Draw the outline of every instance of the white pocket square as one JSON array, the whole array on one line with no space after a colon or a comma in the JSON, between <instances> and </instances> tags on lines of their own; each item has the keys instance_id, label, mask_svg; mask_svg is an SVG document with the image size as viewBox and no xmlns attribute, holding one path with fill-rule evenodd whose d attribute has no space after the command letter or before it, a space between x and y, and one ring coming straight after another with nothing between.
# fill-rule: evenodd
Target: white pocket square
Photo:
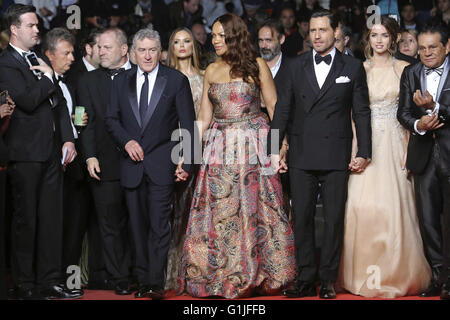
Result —
<instances>
[{"instance_id":1,"label":"white pocket square","mask_svg":"<svg viewBox=\"0 0 450 320\"><path fill-rule=\"evenodd\" d=\"M335 82L338 83L349 83L351 80L346 76L342 76L338 78L336 78Z\"/></svg>"}]
</instances>

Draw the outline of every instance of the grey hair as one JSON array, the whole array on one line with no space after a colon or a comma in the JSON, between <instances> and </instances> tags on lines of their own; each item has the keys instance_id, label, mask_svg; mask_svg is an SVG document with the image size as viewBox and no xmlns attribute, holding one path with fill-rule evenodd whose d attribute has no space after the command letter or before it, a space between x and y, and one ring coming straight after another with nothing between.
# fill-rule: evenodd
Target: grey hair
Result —
<instances>
[{"instance_id":1,"label":"grey hair","mask_svg":"<svg viewBox=\"0 0 450 320\"><path fill-rule=\"evenodd\" d=\"M127 36L125 32L121 29L117 27L111 27L104 30L103 30L102 34L109 33L114 33L116 40L120 46L126 45L127 43Z\"/></svg>"},{"instance_id":2,"label":"grey hair","mask_svg":"<svg viewBox=\"0 0 450 320\"><path fill-rule=\"evenodd\" d=\"M136 50L136 46L137 40L141 40L145 39L156 40L158 44L158 47L161 51L162 46L161 45L160 35L159 35L158 31L154 30L150 28L145 28L140 30L134 35L132 43L132 48Z\"/></svg>"}]
</instances>

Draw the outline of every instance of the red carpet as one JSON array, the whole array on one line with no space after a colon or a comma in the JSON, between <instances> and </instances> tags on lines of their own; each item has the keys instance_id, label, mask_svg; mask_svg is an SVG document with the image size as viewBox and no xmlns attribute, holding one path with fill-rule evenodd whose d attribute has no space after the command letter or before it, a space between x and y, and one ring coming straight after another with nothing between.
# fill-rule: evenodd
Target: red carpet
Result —
<instances>
[{"instance_id":1,"label":"red carpet","mask_svg":"<svg viewBox=\"0 0 450 320\"><path fill-rule=\"evenodd\" d=\"M81 300L150 300L148 299L134 299L134 292L132 295L122 296L115 295L114 291L98 290L84 290L85 294ZM417 296L404 297L393 299L367 298L346 293L337 294L337 300L440 300L439 297L429 298L420 298ZM239 299L243 301L252 300L323 300L316 297L297 299L289 299L282 296L259 296L257 297L243 299ZM194 298L187 295L176 296L175 291L171 291L166 293L165 300L207 300L211 301L211 299L202 299Z\"/></svg>"}]
</instances>

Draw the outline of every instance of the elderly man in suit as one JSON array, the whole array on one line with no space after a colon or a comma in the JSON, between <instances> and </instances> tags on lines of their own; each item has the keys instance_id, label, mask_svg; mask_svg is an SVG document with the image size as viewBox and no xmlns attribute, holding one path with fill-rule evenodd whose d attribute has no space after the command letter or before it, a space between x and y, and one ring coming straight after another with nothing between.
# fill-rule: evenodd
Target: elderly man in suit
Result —
<instances>
[{"instance_id":1,"label":"elderly man in suit","mask_svg":"<svg viewBox=\"0 0 450 320\"><path fill-rule=\"evenodd\" d=\"M424 243L425 254L432 269L432 280L428 288L419 295L422 297L439 296L443 299L450 299L450 147L450 79L449 75L450 63L446 46L448 35L448 31L438 26L432 26L423 28L418 38L420 57L421 62L405 68L401 80L399 106L397 116L400 123L411 132L408 148L406 166L414 176L417 209L422 238ZM441 214L444 220L441 225Z\"/></svg>"},{"instance_id":2,"label":"elderly man in suit","mask_svg":"<svg viewBox=\"0 0 450 320\"><path fill-rule=\"evenodd\" d=\"M179 126L189 132L191 138L184 137L183 144L193 150L195 113L188 79L180 72L160 64L161 45L158 32L150 29L142 29L134 36L133 45L136 55L137 67L121 74L114 80L106 120L108 130L123 153L120 160L121 183L125 190L127 204L130 216L132 235L136 252L136 269L139 287L135 296L139 298L148 295L153 299L163 299L165 274L170 238L170 219L175 179L185 180L192 169L193 158L185 158L183 164L172 158L172 150L178 142L171 140L173 132L179 131ZM189 154L193 156L193 152L186 152L185 157Z\"/></svg>"}]
</instances>

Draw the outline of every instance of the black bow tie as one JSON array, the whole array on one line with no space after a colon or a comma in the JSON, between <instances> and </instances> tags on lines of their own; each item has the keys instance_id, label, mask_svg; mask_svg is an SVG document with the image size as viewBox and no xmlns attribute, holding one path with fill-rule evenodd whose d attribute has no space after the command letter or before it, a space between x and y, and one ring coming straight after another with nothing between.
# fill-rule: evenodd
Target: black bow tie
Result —
<instances>
[{"instance_id":1,"label":"black bow tie","mask_svg":"<svg viewBox=\"0 0 450 320\"><path fill-rule=\"evenodd\" d=\"M107 72L110 77L114 77L120 73L126 70L124 69L126 68L119 68L117 69L107 69Z\"/></svg>"},{"instance_id":2,"label":"black bow tie","mask_svg":"<svg viewBox=\"0 0 450 320\"><path fill-rule=\"evenodd\" d=\"M62 82L66 84L67 82L67 77L63 76L64 75L59 75L57 79L57 82Z\"/></svg>"},{"instance_id":3,"label":"black bow tie","mask_svg":"<svg viewBox=\"0 0 450 320\"><path fill-rule=\"evenodd\" d=\"M444 69L443 67L437 68L431 68L425 67L425 74L428 75L432 73L432 72L436 72L439 76L442 76Z\"/></svg>"},{"instance_id":4,"label":"black bow tie","mask_svg":"<svg viewBox=\"0 0 450 320\"><path fill-rule=\"evenodd\" d=\"M331 54L326 54L328 55L324 56L323 57L318 54L317 53L314 57L315 61L316 64L320 64L323 60L328 66L330 64L332 59Z\"/></svg>"}]
</instances>

